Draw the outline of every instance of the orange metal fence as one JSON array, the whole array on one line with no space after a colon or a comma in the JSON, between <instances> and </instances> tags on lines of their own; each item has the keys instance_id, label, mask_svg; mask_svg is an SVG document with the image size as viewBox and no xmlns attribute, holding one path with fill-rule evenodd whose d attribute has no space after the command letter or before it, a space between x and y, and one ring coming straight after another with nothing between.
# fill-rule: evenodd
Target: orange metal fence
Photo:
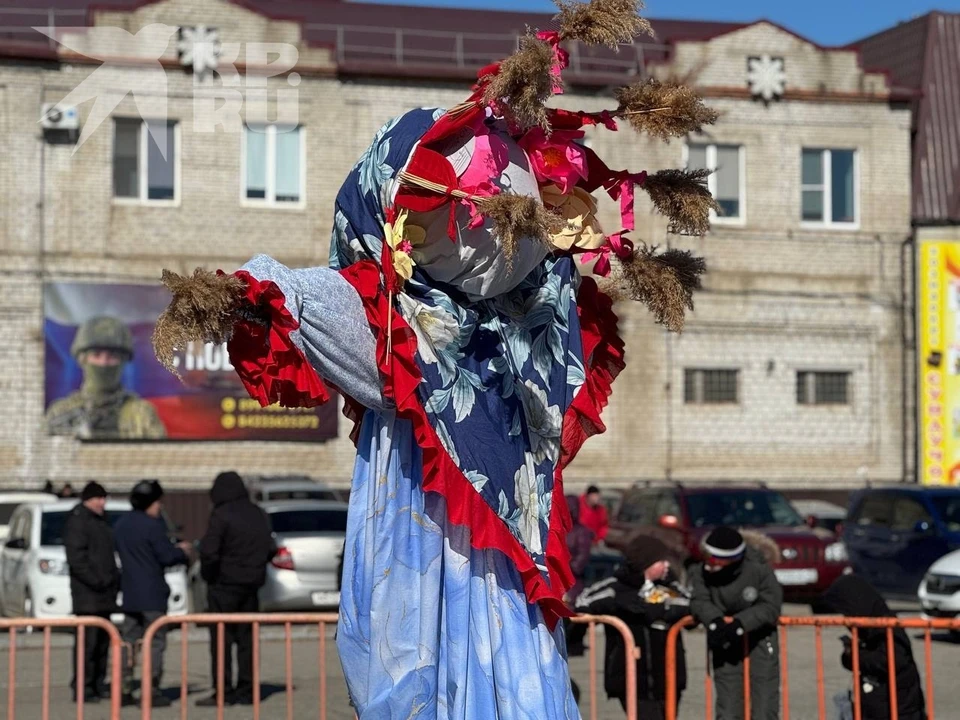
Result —
<instances>
[{"instance_id":1,"label":"orange metal fence","mask_svg":"<svg viewBox=\"0 0 960 720\"><path fill-rule=\"evenodd\" d=\"M598 720L597 658L596 625L603 624L613 626L620 632L623 638L625 653L625 658L633 658L639 660L640 654L630 629L623 620L612 616L577 615L569 620L575 623L588 624L589 658L590 690L590 720ZM636 662L626 662L626 720L637 720L637 683Z\"/></svg>"},{"instance_id":2,"label":"orange metal fence","mask_svg":"<svg viewBox=\"0 0 960 720\"><path fill-rule=\"evenodd\" d=\"M8 661L8 677L7 720L15 720L16 715L17 657L17 632L42 629L43 633L42 651L43 655L42 677L41 720L50 720L50 695L51 637L53 629L72 629L76 631L76 690L82 698L85 689L84 645L86 631L96 628L106 632L110 640L110 665L111 672L110 695L110 720L119 720L121 707L122 640L116 626L107 620L95 617L74 617L54 619L0 619L0 632L7 631L9 636ZM76 718L80 720L84 719L84 703L79 701L76 705ZM63 718L62 712L58 711L55 716Z\"/></svg>"},{"instance_id":3,"label":"orange metal fence","mask_svg":"<svg viewBox=\"0 0 960 720\"><path fill-rule=\"evenodd\" d=\"M852 701L855 720L862 720L859 644L859 631L865 629L886 629L886 643L890 720L898 720L898 710L894 637L895 629L924 630L924 655L926 686L926 711L928 720L935 720L935 707L933 675L932 632L936 630L960 631L960 619L882 618L863 618L836 616L816 617L780 617L779 622L781 691L783 720L790 720L788 637L790 627L813 627L815 636L817 707L819 720L826 720L827 714L824 674L822 635L824 626L846 628L851 631ZM668 633L665 659L667 720L676 720L677 680L676 674L677 640L682 630L697 624L689 616L673 626ZM744 687L744 720L750 720L750 672L748 639L744 637L743 683ZM712 719L712 698L713 692L708 649L706 662L705 693L706 703L705 718Z\"/></svg>"}]
</instances>

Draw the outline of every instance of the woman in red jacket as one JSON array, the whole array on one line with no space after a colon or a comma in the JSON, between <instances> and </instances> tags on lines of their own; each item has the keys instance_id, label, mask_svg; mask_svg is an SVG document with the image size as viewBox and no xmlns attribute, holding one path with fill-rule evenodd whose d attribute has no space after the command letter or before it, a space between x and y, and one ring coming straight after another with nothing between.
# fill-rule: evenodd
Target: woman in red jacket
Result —
<instances>
[{"instance_id":1,"label":"woman in red jacket","mask_svg":"<svg viewBox=\"0 0 960 720\"><path fill-rule=\"evenodd\" d=\"M608 512L602 501L602 497L599 488L591 485L580 499L580 508L579 517L580 523L594 532L594 543L598 543L604 540L609 528Z\"/></svg>"}]
</instances>

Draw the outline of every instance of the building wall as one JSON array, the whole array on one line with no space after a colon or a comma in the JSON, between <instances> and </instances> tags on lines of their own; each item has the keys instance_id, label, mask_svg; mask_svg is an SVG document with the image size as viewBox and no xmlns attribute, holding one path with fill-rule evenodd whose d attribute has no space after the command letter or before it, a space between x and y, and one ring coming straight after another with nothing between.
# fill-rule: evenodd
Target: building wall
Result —
<instances>
[{"instance_id":1,"label":"building wall","mask_svg":"<svg viewBox=\"0 0 960 720\"><path fill-rule=\"evenodd\" d=\"M884 89L876 77L863 75L849 51L825 52L771 25L761 24L711 41L678 46L675 65L658 69L665 74L691 73L704 91L744 86L745 56L770 51L785 56L790 88L847 93L846 99L786 99L768 105L729 93L710 101L722 114L707 140L746 146L746 222L741 226L718 226L704 239L668 237L665 221L639 200L637 238L656 244L688 247L706 256L710 270L684 335L668 337L641 306L617 306L629 358L605 417L609 432L589 442L566 476L572 486L595 480L617 485L641 478L758 479L805 485L901 478L903 455L902 244L909 234L909 113L882 102L847 97L866 88L872 96ZM89 75L95 66L79 62L43 66L25 63L0 66L0 249L6 260L0 279L3 297L0 358L0 483L8 486L96 477L117 485L145 475L185 488L205 485L215 473L228 467L255 474L307 473L347 483L354 458L344 419L339 439L318 445L253 443L84 444L43 434L42 281L157 282L163 268L185 273L197 266L234 270L254 253L265 252L292 266L325 264L335 191L382 122L412 107L451 106L464 98L467 86L424 81L337 77L325 53L301 46L299 114L307 142L306 204L302 210L250 208L240 205L240 132L200 132L211 114L210 87L195 88L192 76L168 66L169 116L180 121L181 202L178 207L119 206L111 198L112 129L109 121L80 146L44 144L37 123L42 102L57 101ZM800 154L803 146L857 148L860 157L860 224L856 230L812 230L800 225ZM100 21L134 30L147 22L217 25L226 41L268 40L300 44L296 24L264 20L231 3L173 1L145 6L133 16L105 14ZM666 144L635 137L626 128L618 135L591 130L588 142L613 166L657 170L683 164L683 141ZM684 367L738 367L741 402L728 407L685 405L683 398ZM852 372L852 403L841 407L800 407L794 399L797 369L847 369ZM575 89L562 99L565 106L595 110L612 104L588 91ZM145 70L131 65L118 69L107 85L116 89L133 85ZM285 76L269 80L269 98L294 88ZM603 222L609 230L620 223L612 202L603 202ZM112 115L138 116L129 96Z\"/></svg>"}]
</instances>

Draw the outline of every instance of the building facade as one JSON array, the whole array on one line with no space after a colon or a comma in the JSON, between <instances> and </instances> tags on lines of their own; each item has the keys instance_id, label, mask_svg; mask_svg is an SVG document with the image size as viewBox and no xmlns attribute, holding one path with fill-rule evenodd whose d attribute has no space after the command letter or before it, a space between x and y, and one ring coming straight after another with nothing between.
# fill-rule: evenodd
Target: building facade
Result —
<instances>
[{"instance_id":1,"label":"building facade","mask_svg":"<svg viewBox=\"0 0 960 720\"><path fill-rule=\"evenodd\" d=\"M68 16L68 24L90 27L58 31L56 44L15 29L43 23L0 9L0 251L6 259L0 283L4 297L0 374L0 484L9 487L95 478L118 486L145 475L182 488L202 488L223 468L264 475L298 474L346 484L354 453L345 419L336 439L321 443L235 442L90 442L48 435L44 427L43 286L51 282L156 284L164 267L184 274L199 266L232 271L255 253L265 252L294 267L326 264L335 192L382 122L412 107L450 107L464 98L476 67L507 53L524 26L548 24L545 16L426 9L391 20L399 9L334 2L302 3L302 18L277 17L273 4L222 0L161 0ZM643 138L617 142L597 131L585 139L611 165L657 169L687 164L715 169L709 185L725 211L704 239L668 236L664 220L640 203L636 238L652 244L689 247L705 256L710 269L685 333L670 337L640 308L618 307L629 358L605 417L609 432L589 442L566 475L571 486L594 481L614 486L645 479L759 480L805 487L900 479L913 470L904 338L909 289L905 243L910 236L910 111L885 74L866 69L857 51L823 48L767 22L744 25L654 22L659 38L612 56L576 52L566 105L593 110L611 106L608 89L646 75L687 78L722 115L704 135L664 144ZM63 103L76 89L83 141L55 142L37 123L46 104ZM157 25L189 29L187 40L216 28L218 73L204 72L202 55L184 60L182 36L149 36ZM159 119L172 152L160 161L151 149L151 121ZM246 127L278 125L295 133L266 132L251 140ZM615 231L616 208L605 202L603 223ZM502 26L499 36L478 34Z\"/></svg>"}]
</instances>

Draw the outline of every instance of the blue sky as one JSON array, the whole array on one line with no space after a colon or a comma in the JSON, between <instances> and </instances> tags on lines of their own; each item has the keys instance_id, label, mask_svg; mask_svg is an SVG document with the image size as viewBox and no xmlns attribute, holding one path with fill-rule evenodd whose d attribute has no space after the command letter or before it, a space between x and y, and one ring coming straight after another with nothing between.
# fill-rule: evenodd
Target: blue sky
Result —
<instances>
[{"instance_id":1,"label":"blue sky","mask_svg":"<svg viewBox=\"0 0 960 720\"><path fill-rule=\"evenodd\" d=\"M934 9L960 13L960 0L942 0L933 4L927 0L806 0L789 2L785 0L664 0L647 0L646 15L651 18L700 19L746 22L764 18L778 23L818 43L826 45L844 44ZM427 6L451 6L507 10L550 11L556 8L550 0L372 0L397 4Z\"/></svg>"}]
</instances>

